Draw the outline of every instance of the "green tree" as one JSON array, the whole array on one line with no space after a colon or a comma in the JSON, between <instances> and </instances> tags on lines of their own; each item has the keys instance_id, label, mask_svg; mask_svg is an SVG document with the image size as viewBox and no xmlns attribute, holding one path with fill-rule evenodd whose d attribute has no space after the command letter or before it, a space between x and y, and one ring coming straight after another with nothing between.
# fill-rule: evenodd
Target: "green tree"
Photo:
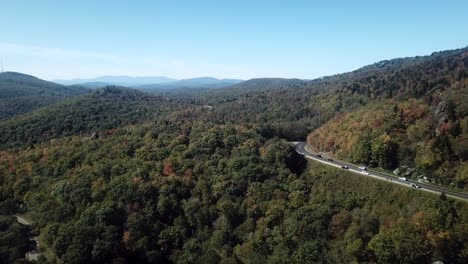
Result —
<instances>
[{"instance_id":1,"label":"green tree","mask_svg":"<svg viewBox=\"0 0 468 264\"><path fill-rule=\"evenodd\" d=\"M430 246L424 235L418 232L411 226L407 226L405 227L399 227L392 229L382 231L374 237L372 239L369 243L369 247L374 253L379 263L422 263L430 261Z\"/></svg>"}]
</instances>

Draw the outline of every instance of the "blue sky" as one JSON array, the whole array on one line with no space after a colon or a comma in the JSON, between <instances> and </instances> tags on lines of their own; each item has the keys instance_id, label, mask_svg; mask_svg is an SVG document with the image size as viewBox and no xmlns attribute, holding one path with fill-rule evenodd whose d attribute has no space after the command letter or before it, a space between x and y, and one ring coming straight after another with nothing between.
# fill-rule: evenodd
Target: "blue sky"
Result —
<instances>
[{"instance_id":1,"label":"blue sky","mask_svg":"<svg viewBox=\"0 0 468 264\"><path fill-rule=\"evenodd\" d=\"M429 54L434 51L464 47L468 45L468 1L279 1L206 1L202 0L182 1L108 1L102 0L98 1L0 0L0 51L6 70L23 72L47 79L95 77L105 75L156 76L161 75L177 78L187 78L201 76L212 76L221 78L290 77L313 79L322 76L349 71L383 59Z\"/></svg>"}]
</instances>

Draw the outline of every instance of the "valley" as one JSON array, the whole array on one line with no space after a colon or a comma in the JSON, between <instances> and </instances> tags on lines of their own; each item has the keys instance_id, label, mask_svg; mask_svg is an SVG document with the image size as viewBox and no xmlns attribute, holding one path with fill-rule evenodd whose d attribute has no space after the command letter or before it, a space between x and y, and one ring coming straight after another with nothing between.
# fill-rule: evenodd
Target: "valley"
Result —
<instances>
[{"instance_id":1,"label":"valley","mask_svg":"<svg viewBox=\"0 0 468 264\"><path fill-rule=\"evenodd\" d=\"M43 263L305 263L421 263L440 261L447 263L464 263L468 256L468 182L467 157L468 127L467 123L468 51L467 47L422 56L381 61L353 71L312 80L263 78L240 81L203 78L196 85L174 84L172 78L164 82L131 87L108 85L108 79L83 80L90 85L52 83L19 73L0 73L0 229L0 258L2 263L21 261L29 250L29 231L13 217L18 214L34 220L31 226L43 253L36 261Z\"/></svg>"}]
</instances>

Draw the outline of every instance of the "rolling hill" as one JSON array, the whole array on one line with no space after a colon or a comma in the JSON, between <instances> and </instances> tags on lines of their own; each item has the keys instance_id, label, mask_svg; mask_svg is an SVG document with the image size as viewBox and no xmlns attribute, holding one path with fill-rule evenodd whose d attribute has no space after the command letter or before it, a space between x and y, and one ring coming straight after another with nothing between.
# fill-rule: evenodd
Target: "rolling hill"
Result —
<instances>
[{"instance_id":1,"label":"rolling hill","mask_svg":"<svg viewBox=\"0 0 468 264\"><path fill-rule=\"evenodd\" d=\"M34 230L50 262L79 263L330 263L466 263L468 239L468 208L466 203L353 174L346 170L305 161L287 141L303 139L309 134L309 144L330 155L388 169L399 168L409 178L424 173L431 181L466 190L467 80L467 48L420 57L397 59L376 63L351 72L313 80L255 79L220 90L186 90L184 95L159 96L121 87L106 87L0 122L0 215L4 256L13 249L25 256L17 245L26 237L14 225L14 214L24 214L34 220Z\"/></svg>"},{"instance_id":2,"label":"rolling hill","mask_svg":"<svg viewBox=\"0 0 468 264\"><path fill-rule=\"evenodd\" d=\"M106 83L110 85L124 86L128 87L133 86L153 84L169 82L177 81L176 80L168 77L162 76L145 76L141 77L121 76L101 76L101 77L85 79L60 80L55 80L55 82L65 85L74 85L86 83Z\"/></svg>"},{"instance_id":3,"label":"rolling hill","mask_svg":"<svg viewBox=\"0 0 468 264\"><path fill-rule=\"evenodd\" d=\"M181 80L162 83L137 86L131 87L133 88L146 91L154 91L179 89L202 89L200 88L216 89L229 87L238 83L242 82L242 80L232 79L218 79L210 77L199 77L201 78L183 79Z\"/></svg>"},{"instance_id":4,"label":"rolling hill","mask_svg":"<svg viewBox=\"0 0 468 264\"><path fill-rule=\"evenodd\" d=\"M55 103L66 98L76 96L81 94L88 93L87 89L79 87L69 87L51 82L45 81L29 75L13 72L0 73L0 110L0 120L9 118L21 114L29 112L35 109Z\"/></svg>"},{"instance_id":5,"label":"rolling hill","mask_svg":"<svg viewBox=\"0 0 468 264\"><path fill-rule=\"evenodd\" d=\"M111 86L113 85L108 83L102 82L86 82L84 83L69 85L69 87L81 87L89 89L94 89L103 88L107 86Z\"/></svg>"},{"instance_id":6,"label":"rolling hill","mask_svg":"<svg viewBox=\"0 0 468 264\"><path fill-rule=\"evenodd\" d=\"M468 115L468 48L435 53L429 56L391 60L378 63L360 69L349 76L351 80L337 89L337 93L344 99L358 93L370 99L366 105L351 111L342 111L321 127L308 135L308 142L318 151L323 151L339 158L388 170L395 170L395 174L400 174L416 180L424 177L433 182L461 189L468 190L468 152L468 129L467 125Z\"/></svg>"},{"instance_id":7,"label":"rolling hill","mask_svg":"<svg viewBox=\"0 0 468 264\"><path fill-rule=\"evenodd\" d=\"M162 76L146 77L113 76L105 76L92 79L56 80L56 82L61 84L68 85L79 86L92 89L99 88L110 85L129 87L139 90L154 92L152 91L161 91L177 89L197 89L206 88L211 89L228 87L243 81L244 80L230 79L219 79L211 77L204 77L185 79L178 80Z\"/></svg>"},{"instance_id":8,"label":"rolling hill","mask_svg":"<svg viewBox=\"0 0 468 264\"><path fill-rule=\"evenodd\" d=\"M257 124L263 136L268 138L281 137L290 140L302 140L309 135L309 143L315 147L317 151L325 151L331 156L388 170L400 169L399 172L415 179L426 177L430 181L460 189L468 189L467 147L468 137L467 123L468 77L468 48L437 52L430 55L388 60L375 63L348 73L334 75L310 81L275 79L256 79L237 84L221 91L213 91L197 94L193 100L199 103L212 106L212 110L206 112L206 119L229 123Z\"/></svg>"},{"instance_id":9,"label":"rolling hill","mask_svg":"<svg viewBox=\"0 0 468 264\"><path fill-rule=\"evenodd\" d=\"M169 116L173 112L185 108L186 104L181 101L170 100L159 96L154 96L143 92L121 87L107 87L96 90L89 94L69 99L41 109L0 122L0 146L18 146L32 144L59 137L97 132L122 126L139 123L164 114Z\"/></svg>"}]
</instances>

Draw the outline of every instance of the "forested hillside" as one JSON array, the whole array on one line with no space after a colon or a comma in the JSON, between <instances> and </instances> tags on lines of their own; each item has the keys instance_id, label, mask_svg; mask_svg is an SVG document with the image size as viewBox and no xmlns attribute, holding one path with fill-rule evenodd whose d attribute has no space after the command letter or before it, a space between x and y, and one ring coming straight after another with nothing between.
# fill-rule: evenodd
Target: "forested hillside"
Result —
<instances>
[{"instance_id":1,"label":"forested hillside","mask_svg":"<svg viewBox=\"0 0 468 264\"><path fill-rule=\"evenodd\" d=\"M38 234L44 263L428 263L436 261L447 263L465 263L468 258L468 203L368 178L305 160L288 141L308 139L311 147L336 157L389 170L398 168L403 176L416 178L422 174L437 183L467 190L467 154L468 48L419 57L383 61L351 72L308 81L293 79L255 79L217 90L184 90L151 94L120 87L106 87L72 98L63 97L52 105L0 121L0 262L23 263L30 231L14 222L13 214L26 215L33 223L32 232Z\"/></svg>"},{"instance_id":2,"label":"forested hillside","mask_svg":"<svg viewBox=\"0 0 468 264\"><path fill-rule=\"evenodd\" d=\"M247 81L236 85L225 90L201 93L192 95L194 103L206 104L214 106L209 119L224 122L240 122L255 123L262 127L265 136L278 136L292 140L303 140L310 132L319 127L338 113L345 113L365 105L370 102L378 102L389 98L399 101L415 98L435 103L439 92L456 87L452 92L456 98L458 93L466 91L468 80L468 48L449 51L438 52L428 56L398 59L384 61L347 73L330 76L311 81L303 81L295 79L262 79Z\"/></svg>"},{"instance_id":3,"label":"forested hillside","mask_svg":"<svg viewBox=\"0 0 468 264\"><path fill-rule=\"evenodd\" d=\"M32 113L20 116L4 121L0 121L0 146L16 146L27 145L64 136L83 134L90 136L92 133L125 125L140 123L162 115L162 114L170 116L170 113L184 109L187 105L181 100L168 100L159 96L154 96L141 92L125 88L113 87L108 87L99 89L90 94L63 101L49 107L41 109Z\"/></svg>"},{"instance_id":4,"label":"forested hillside","mask_svg":"<svg viewBox=\"0 0 468 264\"><path fill-rule=\"evenodd\" d=\"M29 112L35 109L55 103L65 98L82 94L87 92L87 89L76 87L68 87L54 83L45 81L28 75L12 72L4 72L0 74L0 120L10 118L17 115Z\"/></svg>"},{"instance_id":5,"label":"forested hillside","mask_svg":"<svg viewBox=\"0 0 468 264\"><path fill-rule=\"evenodd\" d=\"M20 211L25 211L35 222L35 228L40 231L40 240L50 261L58 257L63 263L168 263L307 263L320 262L341 263L345 262L418 263L439 260L449 263L463 263L466 259L468 208L465 203L445 200L431 194L425 194L350 174L312 163L307 169L303 159L284 140L263 138L254 128L242 126L219 125L196 122L175 121L171 123L159 122L118 129L99 138L79 137L66 138L22 151L1 151L0 156L0 169L1 191L6 203L16 202Z\"/></svg>"},{"instance_id":6,"label":"forested hillside","mask_svg":"<svg viewBox=\"0 0 468 264\"><path fill-rule=\"evenodd\" d=\"M342 96L365 92L371 97L380 94L384 94L392 99L373 100L370 104L354 111L338 114L329 122L309 135L307 140L315 150L327 152L337 157L357 163L361 163L389 170L396 170L414 179L428 177L430 181L463 189L468 191L468 168L466 163L468 146L468 51L464 49L456 53L452 52L437 53L432 60L424 59L421 64L413 63L391 71L386 80L393 84L385 89L380 89L378 84L383 78L373 77L370 84L358 82L341 90Z\"/></svg>"}]
</instances>

